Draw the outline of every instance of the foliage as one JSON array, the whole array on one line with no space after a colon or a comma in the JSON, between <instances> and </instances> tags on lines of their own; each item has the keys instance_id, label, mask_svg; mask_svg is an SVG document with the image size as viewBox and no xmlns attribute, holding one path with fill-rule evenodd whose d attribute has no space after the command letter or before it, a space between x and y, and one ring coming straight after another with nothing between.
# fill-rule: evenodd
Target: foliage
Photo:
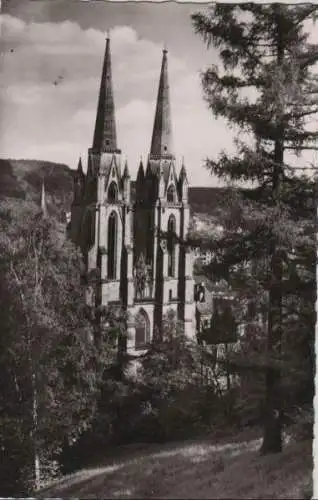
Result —
<instances>
[{"instance_id":1,"label":"foliage","mask_svg":"<svg viewBox=\"0 0 318 500\"><path fill-rule=\"evenodd\" d=\"M203 352L201 347L184 337L183 326L176 318L170 310L163 320L161 335L155 339L146 353L134 360L130 360L130 367L123 366L121 371L114 370L116 365L105 371L102 390L97 413L92 427L75 446L68 449L64 459L66 472L87 464L91 456L104 451L106 446L119 445L136 442L161 442L178 438L184 438L206 432L212 428L229 421L226 412L228 397L226 393L220 393L217 389L217 382L206 378L202 371ZM215 377L220 376L215 372Z\"/></svg>"},{"instance_id":2,"label":"foliage","mask_svg":"<svg viewBox=\"0 0 318 500\"><path fill-rule=\"evenodd\" d=\"M0 213L1 305L1 345L0 368L3 387L0 400L2 425L0 434L3 464L12 456L13 446L17 449L16 462L10 464L16 472L15 481L2 483L2 489L6 483L8 489L1 494L25 494L31 486L38 486L43 477L41 469L43 461L52 460L65 440L75 440L89 425L94 415L101 374L98 367L101 363L101 354L95 347L90 326L83 314L83 299L79 283L79 257L70 242L66 240L60 225L53 219L44 218L35 206L26 204L3 206ZM24 485L18 485L23 463L29 472L22 472L26 480ZM102 355L107 356L107 348Z\"/></svg>"},{"instance_id":3,"label":"foliage","mask_svg":"<svg viewBox=\"0 0 318 500\"><path fill-rule=\"evenodd\" d=\"M62 211L65 219L65 212L70 210L72 186L72 170L64 164L55 163L46 161L25 159L0 159L0 198L4 199L9 197L19 199L27 200L39 204L40 200L41 186L44 179L46 195L49 213L62 220Z\"/></svg>"},{"instance_id":4,"label":"foliage","mask_svg":"<svg viewBox=\"0 0 318 500\"><path fill-rule=\"evenodd\" d=\"M303 370L307 391L312 386L313 372L312 353L315 288L314 265L314 185L312 179L296 173L295 160L303 151L316 149L318 133L310 127L310 120L317 114L317 79L315 68L318 58L318 47L310 43L305 27L317 12L317 7L310 5L259 5L248 3L237 5L216 4L206 13L196 13L192 18L196 32L200 34L207 45L213 45L219 52L220 64L205 71L202 76L204 96L209 107L216 117L222 117L241 135L236 138L237 154L230 158L224 151L217 160L207 160L207 166L213 174L229 182L233 186L248 182L251 188L233 192L233 202L229 208L223 236L211 245L215 252L215 258L210 268L211 273L220 274L232 282L239 296L254 297L255 309L265 307L266 349L250 362L250 368L260 367L266 375L266 400L263 451L281 451L280 419L273 421L277 408L280 415L281 408L291 403L282 398L288 385L291 393L297 379L299 384L300 363L305 359ZM302 346L303 359L295 344L299 341ZM278 430L277 439L272 439L275 425ZM285 377L292 372L294 377ZM301 312L305 304L305 315Z\"/></svg>"},{"instance_id":5,"label":"foliage","mask_svg":"<svg viewBox=\"0 0 318 500\"><path fill-rule=\"evenodd\" d=\"M139 381L139 389L143 396L143 419L142 426L152 421L152 435L157 434L162 440L173 439L209 429L219 414L217 393L213 384L205 384L201 369L202 357L201 349L196 343L186 338L183 332L183 325L177 320L173 311L169 311L164 318L160 340L156 340L142 360L138 371Z\"/></svg>"}]
</instances>

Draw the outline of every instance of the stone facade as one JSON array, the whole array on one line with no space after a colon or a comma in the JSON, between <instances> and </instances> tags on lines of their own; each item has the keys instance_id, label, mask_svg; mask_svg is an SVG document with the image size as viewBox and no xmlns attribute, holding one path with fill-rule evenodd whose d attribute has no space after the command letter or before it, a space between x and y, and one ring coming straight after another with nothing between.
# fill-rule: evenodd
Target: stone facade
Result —
<instances>
[{"instance_id":1,"label":"stone facade","mask_svg":"<svg viewBox=\"0 0 318 500\"><path fill-rule=\"evenodd\" d=\"M150 153L146 165L140 162L134 192L131 188L131 180L127 163L123 166L121 151L117 146L116 128L111 69L110 41L107 39L100 89L93 145L88 152L87 174L83 172L81 161L74 176L74 197L71 212L71 238L81 247L85 265L86 302L89 307L115 305L121 306L127 311L128 349L133 355L144 350L155 334L160 332L163 317L168 310L173 309L178 319L183 321L186 335L195 337L195 312L193 271L193 254L182 242L186 238L189 226L188 180L185 167L182 163L178 176L175 156L172 149L171 117L169 96L167 51L163 50L163 55Z\"/></svg>"}]
</instances>

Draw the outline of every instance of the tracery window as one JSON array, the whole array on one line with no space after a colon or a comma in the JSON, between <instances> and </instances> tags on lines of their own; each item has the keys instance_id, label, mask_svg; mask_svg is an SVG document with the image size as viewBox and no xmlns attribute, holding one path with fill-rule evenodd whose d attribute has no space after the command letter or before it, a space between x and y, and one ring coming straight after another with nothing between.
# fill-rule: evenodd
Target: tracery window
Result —
<instances>
[{"instance_id":1,"label":"tracery window","mask_svg":"<svg viewBox=\"0 0 318 500\"><path fill-rule=\"evenodd\" d=\"M167 200L169 203L173 203L175 200L175 189L173 185L170 185L167 191Z\"/></svg>"},{"instance_id":2,"label":"tracery window","mask_svg":"<svg viewBox=\"0 0 318 500\"><path fill-rule=\"evenodd\" d=\"M147 225L146 244L146 259L147 265L151 263L153 247L153 230L152 217L151 213L147 213Z\"/></svg>"},{"instance_id":3,"label":"tracery window","mask_svg":"<svg viewBox=\"0 0 318 500\"><path fill-rule=\"evenodd\" d=\"M110 203L116 203L118 199L118 191L117 186L115 182L111 182L110 186L109 184L107 200Z\"/></svg>"},{"instance_id":4,"label":"tracery window","mask_svg":"<svg viewBox=\"0 0 318 500\"><path fill-rule=\"evenodd\" d=\"M170 277L174 277L175 275L175 241L176 225L176 221L174 215L170 215L168 222L168 239L167 243L168 257L168 276Z\"/></svg>"},{"instance_id":5,"label":"tracery window","mask_svg":"<svg viewBox=\"0 0 318 500\"><path fill-rule=\"evenodd\" d=\"M117 239L118 225L117 220L117 216L116 212L112 212L109 217L108 222L108 248L107 271L107 275L109 279L116 279L116 269Z\"/></svg>"}]
</instances>

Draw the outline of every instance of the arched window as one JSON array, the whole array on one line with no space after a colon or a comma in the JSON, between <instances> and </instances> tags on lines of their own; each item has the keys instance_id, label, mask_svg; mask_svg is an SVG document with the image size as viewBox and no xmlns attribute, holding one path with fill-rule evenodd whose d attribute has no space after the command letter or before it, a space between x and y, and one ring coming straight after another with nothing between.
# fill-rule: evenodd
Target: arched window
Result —
<instances>
[{"instance_id":1,"label":"arched window","mask_svg":"<svg viewBox=\"0 0 318 500\"><path fill-rule=\"evenodd\" d=\"M135 318L135 348L137 349L144 348L150 340L150 325L148 315L142 308L138 313Z\"/></svg>"},{"instance_id":2,"label":"arched window","mask_svg":"<svg viewBox=\"0 0 318 500\"><path fill-rule=\"evenodd\" d=\"M115 182L111 182L110 187L109 185L108 192L107 201L110 203L116 203L118 198L118 191L117 186Z\"/></svg>"},{"instance_id":3,"label":"arched window","mask_svg":"<svg viewBox=\"0 0 318 500\"><path fill-rule=\"evenodd\" d=\"M109 217L108 222L108 252L107 271L107 275L109 279L116 279L116 268L117 246L117 216L115 212L112 212Z\"/></svg>"},{"instance_id":4,"label":"arched window","mask_svg":"<svg viewBox=\"0 0 318 500\"><path fill-rule=\"evenodd\" d=\"M146 243L147 241L146 250L146 259L147 265L151 263L152 256L153 238L153 230L152 217L151 213L147 213L147 226Z\"/></svg>"},{"instance_id":5,"label":"arched window","mask_svg":"<svg viewBox=\"0 0 318 500\"><path fill-rule=\"evenodd\" d=\"M168 276L170 277L174 277L175 275L175 239L174 241L176 230L176 223L175 218L172 214L169 218L168 223L168 239L167 243L168 257Z\"/></svg>"},{"instance_id":6,"label":"arched window","mask_svg":"<svg viewBox=\"0 0 318 500\"><path fill-rule=\"evenodd\" d=\"M88 249L94 244L95 238L95 211L94 213L89 209L87 209L84 214L83 221L81 225L78 229L78 237L80 238L80 242L83 247Z\"/></svg>"},{"instance_id":7,"label":"arched window","mask_svg":"<svg viewBox=\"0 0 318 500\"><path fill-rule=\"evenodd\" d=\"M173 185L170 185L167 191L167 200L169 203L173 203L175 200L175 189Z\"/></svg>"}]
</instances>

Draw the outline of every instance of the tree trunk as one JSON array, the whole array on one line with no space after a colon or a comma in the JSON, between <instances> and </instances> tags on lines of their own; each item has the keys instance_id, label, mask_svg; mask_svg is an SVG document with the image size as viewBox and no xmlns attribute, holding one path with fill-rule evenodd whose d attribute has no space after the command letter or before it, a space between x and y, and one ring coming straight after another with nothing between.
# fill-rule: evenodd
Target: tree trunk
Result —
<instances>
[{"instance_id":1,"label":"tree trunk","mask_svg":"<svg viewBox=\"0 0 318 500\"><path fill-rule=\"evenodd\" d=\"M261 453L277 453L282 451L282 430L281 415L282 415L280 386L281 376L281 369L270 367L272 358L280 359L281 353L282 329L282 258L279 250L275 243L272 248L271 271L271 283L269 295L268 332L267 343L268 365L266 376L266 388L265 403L263 443L261 449Z\"/></svg>"},{"instance_id":2,"label":"tree trunk","mask_svg":"<svg viewBox=\"0 0 318 500\"><path fill-rule=\"evenodd\" d=\"M282 452L282 414L280 389L281 373L280 369L274 369L270 366L272 357L280 358L281 354L282 330L282 255L278 245L277 238L273 235L273 239L270 245L270 250L271 260L270 265L271 281L269 293L268 334L267 341L268 365L266 376L266 389L263 436L263 441L260 452L264 454L277 453ZM283 116L284 118L284 105L282 100L278 100L277 105L276 118L277 122L277 137L275 141L274 156L275 165L273 172L273 197L278 209L280 205L281 193L281 184L284 171L284 144L285 130ZM277 68L281 68L284 58L284 41L282 37L283 30L281 26L280 7L277 6L276 16L277 42Z\"/></svg>"},{"instance_id":3,"label":"tree trunk","mask_svg":"<svg viewBox=\"0 0 318 500\"><path fill-rule=\"evenodd\" d=\"M36 376L33 371L32 375L32 396L33 400L32 403L32 432L33 450L34 456L33 454L34 466L34 482L35 490L38 490L40 488L41 478L40 461L39 450L37 442L38 414L38 400L36 382Z\"/></svg>"},{"instance_id":4,"label":"tree trunk","mask_svg":"<svg viewBox=\"0 0 318 500\"><path fill-rule=\"evenodd\" d=\"M12 260L10 263L10 268L19 290L22 306L25 314L27 338L27 347L28 351L27 353L30 372L32 395L32 426L30 434L33 445L33 472L35 489L39 489L40 485L41 471L39 450L37 442L38 414L38 398L36 382L36 373L34 367L34 357L32 351L32 324L27 309L27 302L23 290L23 286L19 277L15 269ZM36 273L36 284L34 294L37 294L38 275Z\"/></svg>"},{"instance_id":5,"label":"tree trunk","mask_svg":"<svg viewBox=\"0 0 318 500\"><path fill-rule=\"evenodd\" d=\"M266 397L264 418L263 439L262 445L260 451L262 454L279 453L282 451L282 411L279 403L275 397L280 378L280 373L269 368L266 377Z\"/></svg>"},{"instance_id":6,"label":"tree trunk","mask_svg":"<svg viewBox=\"0 0 318 500\"><path fill-rule=\"evenodd\" d=\"M32 412L33 428L32 435L33 439L34 455L34 474L35 488L37 491L40 487L41 476L40 465L40 459L38 441L38 402L37 379L35 370L34 365L34 360L35 358L33 353L32 330L30 327L29 344L29 350L31 374L32 386L32 395L33 399L32 404ZM34 298L34 304L36 308L38 301L38 296L40 284L39 267L39 259L35 241L35 236L33 233L32 240L35 266L34 269L35 275Z\"/></svg>"}]
</instances>

